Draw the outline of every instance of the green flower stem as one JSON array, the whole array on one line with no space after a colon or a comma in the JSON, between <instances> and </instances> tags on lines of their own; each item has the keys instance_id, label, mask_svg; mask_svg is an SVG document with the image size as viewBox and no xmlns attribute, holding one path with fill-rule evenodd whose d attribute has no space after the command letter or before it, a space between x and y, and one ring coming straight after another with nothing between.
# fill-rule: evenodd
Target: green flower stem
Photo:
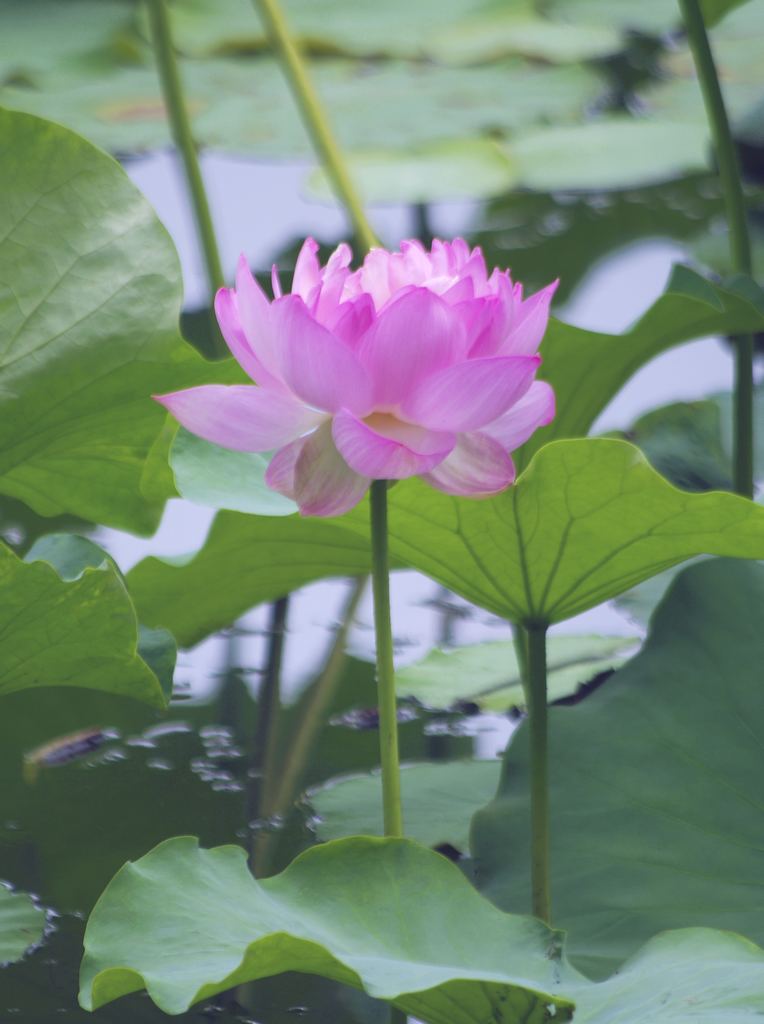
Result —
<instances>
[{"instance_id":1,"label":"green flower stem","mask_svg":"<svg viewBox=\"0 0 764 1024\"><path fill-rule=\"evenodd\" d=\"M547 923L551 923L551 903L549 869L549 807L548 784L548 708L547 701L546 624L530 624L526 626L527 644L527 678L528 712L530 734L531 844L532 909L534 915Z\"/></svg>"},{"instance_id":2,"label":"green flower stem","mask_svg":"<svg viewBox=\"0 0 764 1024\"><path fill-rule=\"evenodd\" d=\"M169 119L173 138L182 159L198 236L205 264L211 308L216 292L225 282L208 200L198 159L197 148L192 134L172 38L169 16L165 0L147 0L151 37L165 105ZM225 350L213 312L212 316L213 332L217 350L221 355Z\"/></svg>"},{"instance_id":3,"label":"green flower stem","mask_svg":"<svg viewBox=\"0 0 764 1024\"><path fill-rule=\"evenodd\" d=\"M702 13L698 0L679 0L680 6L702 93L715 151L726 209L732 266L735 271L749 275L752 270L751 248L738 158ZM735 491L745 496L753 497L753 337L748 335L736 338L734 466Z\"/></svg>"},{"instance_id":4,"label":"green flower stem","mask_svg":"<svg viewBox=\"0 0 764 1024\"><path fill-rule=\"evenodd\" d=\"M387 520L387 481L375 479L371 486L370 496L371 518L372 571L376 652L380 747L382 776L384 829L386 836L403 836L398 745L397 714L390 607Z\"/></svg>"},{"instance_id":5,"label":"green flower stem","mask_svg":"<svg viewBox=\"0 0 764 1024\"><path fill-rule=\"evenodd\" d=\"M265 24L275 52L279 55L287 78L312 143L330 179L337 197L347 210L356 233L364 248L368 250L377 244L376 236L368 221L358 194L352 181L341 151L335 139L325 111L311 79L304 59L289 30L278 0L254 0Z\"/></svg>"}]
</instances>

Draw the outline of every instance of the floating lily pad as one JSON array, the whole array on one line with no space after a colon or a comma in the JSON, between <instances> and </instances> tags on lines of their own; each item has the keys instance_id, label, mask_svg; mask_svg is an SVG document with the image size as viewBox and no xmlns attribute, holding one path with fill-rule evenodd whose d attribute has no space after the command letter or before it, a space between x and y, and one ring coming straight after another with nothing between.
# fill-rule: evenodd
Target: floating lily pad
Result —
<instances>
[{"instance_id":1,"label":"floating lily pad","mask_svg":"<svg viewBox=\"0 0 764 1024\"><path fill-rule=\"evenodd\" d=\"M581 124L526 128L501 146L488 139L467 139L451 143L435 143L410 149L379 151L351 150L346 154L347 162L367 202L394 201L411 203L467 197L476 198L492 197L519 186L544 192L558 190L594 191L627 188L670 180L703 170L708 164L707 128L704 123L612 117ZM318 170L309 181L314 193L326 198L331 189L323 172Z\"/></svg>"},{"instance_id":2,"label":"floating lily pad","mask_svg":"<svg viewBox=\"0 0 764 1024\"><path fill-rule=\"evenodd\" d=\"M509 150L518 167L518 178L523 185L542 191L573 189L592 191L637 186L676 178L704 169L708 163L707 129L705 124L698 125L677 119L643 119L612 116L581 125L544 127L522 133L510 143Z\"/></svg>"},{"instance_id":3,"label":"floating lily pad","mask_svg":"<svg viewBox=\"0 0 764 1024\"><path fill-rule=\"evenodd\" d=\"M469 645L447 650L434 649L419 661L396 671L396 685L400 696L414 698L428 707L449 708L457 702L471 702L483 710L504 711L512 707L523 707L525 700L513 641L498 641ZM550 701L569 696L599 673L615 667L623 661L622 653L634 647L637 638L589 636L553 636L548 639L548 691Z\"/></svg>"},{"instance_id":4,"label":"floating lily pad","mask_svg":"<svg viewBox=\"0 0 764 1024\"><path fill-rule=\"evenodd\" d=\"M366 202L426 203L465 198L475 199L491 197L506 192L517 183L517 167L513 160L495 141L488 138L434 143L428 146L418 146L402 151L387 150L348 154L348 164ZM309 178L309 188L318 198L329 199L332 195L332 188L324 172L317 169Z\"/></svg>"},{"instance_id":5,"label":"floating lily pad","mask_svg":"<svg viewBox=\"0 0 764 1024\"><path fill-rule=\"evenodd\" d=\"M130 26L135 6L132 0L66 0L65 4L54 0L33 0L29 4L15 0L0 0L0 19L3 25L3 32L0 38L0 84L16 80L21 86L32 87L38 74L54 66L71 67L118 56L120 39Z\"/></svg>"},{"instance_id":6,"label":"floating lily pad","mask_svg":"<svg viewBox=\"0 0 764 1024\"><path fill-rule=\"evenodd\" d=\"M468 69L394 61L365 64L353 59L322 59L311 70L339 141L343 148L369 150L429 145L449 140L469 140L490 134L504 136L525 126L550 120L565 123L578 118L603 89L601 76L586 66L543 67L518 59ZM184 86L194 134L199 143L211 149L263 159L316 159L279 64L268 56L231 59L215 58L182 62ZM0 90L0 99L5 105L59 121L114 153L129 153L169 146L171 139L156 72L147 53L141 63L87 70L56 69L37 75L35 89L9 86Z\"/></svg>"},{"instance_id":7,"label":"floating lily pad","mask_svg":"<svg viewBox=\"0 0 764 1024\"><path fill-rule=\"evenodd\" d=\"M493 797L499 780L499 764L495 760L426 763L403 766L401 778L404 819L408 836L427 846L434 847L448 845L460 852L467 852L470 822L473 814ZM318 816L312 826L321 841L355 835L384 835L380 773L334 780L308 793L307 800Z\"/></svg>"},{"instance_id":8,"label":"floating lily pad","mask_svg":"<svg viewBox=\"0 0 764 1024\"><path fill-rule=\"evenodd\" d=\"M29 895L25 893L12 891L0 884L0 967L20 959L29 948L39 942L42 937L45 925L45 914Z\"/></svg>"},{"instance_id":9,"label":"floating lily pad","mask_svg":"<svg viewBox=\"0 0 764 1024\"><path fill-rule=\"evenodd\" d=\"M543 61L564 63L591 60L609 56L623 49L624 39L618 27L607 18L597 25L558 21L540 15L539 6L515 1L481 9L479 4L474 14L452 24L441 27L431 34L428 46L436 58L455 63L477 63L501 58L513 53Z\"/></svg>"},{"instance_id":10,"label":"floating lily pad","mask_svg":"<svg viewBox=\"0 0 764 1024\"><path fill-rule=\"evenodd\" d=\"M383 5L350 3L346 0L329 0L319 8L310 0L288 0L283 7L292 32L306 51L315 54L338 53L361 57L399 57L477 63L517 54L551 62L568 62L602 57L621 48L622 34L604 18L597 24L570 24L547 17L544 7L529 0L507 0L493 9L480 0L422 0L414 6L404 0L389 0ZM248 0L193 0L173 5L173 27L180 50L197 56L257 52L267 46L267 37Z\"/></svg>"}]
</instances>

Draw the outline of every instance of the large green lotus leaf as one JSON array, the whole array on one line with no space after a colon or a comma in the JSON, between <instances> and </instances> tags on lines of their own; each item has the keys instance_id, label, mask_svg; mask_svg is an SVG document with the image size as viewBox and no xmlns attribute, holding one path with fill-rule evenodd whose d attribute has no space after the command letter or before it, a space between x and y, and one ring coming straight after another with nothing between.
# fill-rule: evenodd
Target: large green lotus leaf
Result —
<instances>
[{"instance_id":1,"label":"large green lotus leaf","mask_svg":"<svg viewBox=\"0 0 764 1024\"><path fill-rule=\"evenodd\" d=\"M128 586L142 621L154 626L162 625L171 630L181 647L194 644L212 632L231 624L246 610L262 602L276 599L307 583L327 577L360 575L372 571L368 538L344 528L340 521L248 515L242 513L224 512L217 516L201 550L186 558L165 561L153 556L143 560L127 574Z\"/></svg>"},{"instance_id":2,"label":"large green lotus leaf","mask_svg":"<svg viewBox=\"0 0 764 1024\"><path fill-rule=\"evenodd\" d=\"M534 919L503 914L481 898L452 863L408 840L357 838L336 841L304 853L280 875L257 883L248 872L244 851L232 846L203 851L191 837L168 841L117 874L96 906L86 931L80 1000L85 1009L97 1008L124 994L144 989L164 1012L181 1013L197 1001L247 981L291 970L323 975L388 1000L426 1024L520 1024L527 1021L570 1020L574 1002L576 1024L689 1024L712 1019L718 1024L734 1024L758 1013L764 996L764 951L738 936L699 928L670 933L654 939L618 974L603 984L592 983L568 967L558 935Z\"/></svg>"},{"instance_id":3,"label":"large green lotus leaf","mask_svg":"<svg viewBox=\"0 0 764 1024\"><path fill-rule=\"evenodd\" d=\"M693 928L668 932L653 938L615 974L605 982L589 986L580 995L575 1016L576 1024L699 1024L713 1020L715 1024L739 1024L760 1015L764 996L762 981L764 970L764 951L741 936L705 928Z\"/></svg>"},{"instance_id":4,"label":"large green lotus leaf","mask_svg":"<svg viewBox=\"0 0 764 1024\"><path fill-rule=\"evenodd\" d=\"M495 795L499 777L499 763L491 760L423 763L403 766L401 776L403 811L407 837L431 847L447 844L462 852L467 852L471 817ZM311 824L319 839L323 841L355 835L383 835L382 794L380 774L376 773L331 780L323 786L308 793L307 801L319 817Z\"/></svg>"},{"instance_id":5,"label":"large green lotus leaf","mask_svg":"<svg viewBox=\"0 0 764 1024\"><path fill-rule=\"evenodd\" d=\"M315 63L311 73L329 111L340 145L354 149L421 146L449 140L463 141L490 134L506 135L529 125L551 120L562 122L575 120L603 89L599 74L586 66L545 67L517 59L468 69L397 61L364 63L354 60L325 59ZM314 160L313 151L278 63L268 56L255 58L192 60L181 65L194 134L200 143L216 150L267 158L299 157ZM171 142L156 72L149 62L136 65L98 66L88 71L58 68L36 75L36 89L9 86L0 90L0 99L5 105L55 119L111 151L121 153L167 146Z\"/></svg>"},{"instance_id":6,"label":"large green lotus leaf","mask_svg":"<svg viewBox=\"0 0 764 1024\"><path fill-rule=\"evenodd\" d=\"M570 953L580 967L599 975L610 972L648 937L665 928L705 925L738 931L758 941L764 940L764 924L760 910L764 880L761 870L762 807L759 786L764 718L762 606L764 599L764 567L753 563L709 560L684 570L655 614L644 650L585 702L571 708L552 709L550 716L552 887L555 922L570 931ZM522 726L508 749L499 794L473 822L473 846L481 888L504 908L522 913L529 905L529 880L526 869L529 828L527 730Z\"/></svg>"},{"instance_id":7,"label":"large green lotus leaf","mask_svg":"<svg viewBox=\"0 0 764 1024\"><path fill-rule=\"evenodd\" d=\"M413 698L428 707L446 709L459 702L469 702L486 711L505 711L513 707L523 707L525 700L514 643L510 640L467 645L447 650L434 649L419 661L396 671L396 684L399 696ZM623 661L622 654L635 644L637 638L576 635L566 636L553 635L548 638L548 692L550 701L569 696L599 673L615 667Z\"/></svg>"},{"instance_id":8,"label":"large green lotus leaf","mask_svg":"<svg viewBox=\"0 0 764 1024\"><path fill-rule=\"evenodd\" d=\"M541 349L544 360L539 374L554 386L557 399L557 415L550 425L536 432L519 453L520 464L534 451L550 439L585 435L598 415L637 369L662 352L682 342L714 334L730 334L759 331L764 328L764 293L749 279L737 277L715 286L687 267L675 266L665 291L632 327L621 335L611 335L589 331L556 321L551 321Z\"/></svg>"},{"instance_id":9,"label":"large green lotus leaf","mask_svg":"<svg viewBox=\"0 0 764 1024\"><path fill-rule=\"evenodd\" d=\"M729 493L691 494L674 488L652 469L635 446L615 439L558 441L540 450L514 487L491 499L471 501L442 494L416 480L396 485L390 492L389 536L393 567L414 567L476 604L513 621L559 622L613 597L651 575L701 553L764 558L764 508ZM193 643L256 604L323 576L358 574L369 570L367 502L340 519L264 518L225 513L217 517L206 544L196 556L177 565L149 557L132 570L127 581L143 621L170 629L182 645Z\"/></svg>"},{"instance_id":10,"label":"large green lotus leaf","mask_svg":"<svg viewBox=\"0 0 764 1024\"><path fill-rule=\"evenodd\" d=\"M123 581L122 573L111 557L89 539L68 533L48 534L38 539L29 549L24 557L26 563L45 562L52 566L61 579L68 583L78 580L87 569L104 569L114 573ZM164 705L171 697L177 652L175 640L166 629L151 629L138 624L137 655L147 665L160 685L164 698L160 706ZM98 687L110 693L122 691L111 687Z\"/></svg>"},{"instance_id":11,"label":"large green lotus leaf","mask_svg":"<svg viewBox=\"0 0 764 1024\"><path fill-rule=\"evenodd\" d=\"M4 339L0 359L0 492L23 501L38 513L50 517L64 512L145 534L156 528L166 494L149 498L140 490L147 459L162 430L166 415L150 394L197 381L214 373L177 334L181 284L177 257L169 237L142 196L112 159L62 127L22 114L0 110L0 129L6 153L0 167L0 274L3 284L0 305L0 333ZM234 370L227 365L213 371L230 379Z\"/></svg>"},{"instance_id":12,"label":"large green lotus leaf","mask_svg":"<svg viewBox=\"0 0 764 1024\"><path fill-rule=\"evenodd\" d=\"M667 483L632 445L615 439L558 440L540 450L514 487L487 501L467 501L445 496L417 481L392 493L390 525L391 549L398 560L415 567L477 604L516 622L558 622L583 612L664 569L702 553L755 558L764 557L764 508L732 494L716 492L697 494L680 491ZM356 511L343 520L353 528L360 519Z\"/></svg>"},{"instance_id":13,"label":"large green lotus leaf","mask_svg":"<svg viewBox=\"0 0 764 1024\"><path fill-rule=\"evenodd\" d=\"M80 1000L85 1009L94 1009L124 994L144 988L162 1010L180 1014L193 1003L243 982L290 970L321 974L391 1000L419 1019L436 1024L472 1024L481 1021L514 1022L554 1004L560 1019L570 1018L560 979L579 980L561 960L556 934L530 917L513 917L496 910L476 892L453 863L409 841L360 838L342 840L306 851L280 875L256 883L247 869L245 851L231 846L205 851L190 836L167 841L134 864L129 863L115 876L91 915L86 934Z\"/></svg>"},{"instance_id":14,"label":"large green lotus leaf","mask_svg":"<svg viewBox=\"0 0 764 1024\"><path fill-rule=\"evenodd\" d=\"M175 658L175 640L165 631L140 628L121 574L105 553L84 538L65 535L56 538L46 537L36 543L23 561L4 545L0 545L0 615L4 640L0 676L0 695L37 687L77 686L129 696L163 708L169 699Z\"/></svg>"},{"instance_id":15,"label":"large green lotus leaf","mask_svg":"<svg viewBox=\"0 0 764 1024\"><path fill-rule=\"evenodd\" d=\"M26 893L11 891L0 884L0 967L19 959L29 947L40 941L45 927L45 914Z\"/></svg>"}]
</instances>

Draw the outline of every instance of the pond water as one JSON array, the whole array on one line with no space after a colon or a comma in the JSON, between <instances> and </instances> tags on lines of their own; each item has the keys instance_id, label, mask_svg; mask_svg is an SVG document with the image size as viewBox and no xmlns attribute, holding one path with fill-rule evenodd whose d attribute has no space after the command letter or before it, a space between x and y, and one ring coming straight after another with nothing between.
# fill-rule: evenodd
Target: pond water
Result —
<instances>
[{"instance_id":1,"label":"pond water","mask_svg":"<svg viewBox=\"0 0 764 1024\"><path fill-rule=\"evenodd\" d=\"M76 1006L75 992L84 918L107 881L126 859L137 857L166 836L197 834L207 846L231 841L251 845L263 871L277 871L312 840L310 807L290 801L267 820L257 814L262 791L263 746L258 728L257 698L267 683L272 644L272 608L260 606L233 626L179 656L176 697L168 714L159 716L132 703L87 691L35 691L6 698L0 752L3 816L0 820L0 873L54 909L44 950L4 972L0 1006L1 1022L93 1021ZM334 649L353 584L331 580L306 587L289 599L281 675L281 711L272 719L277 732L275 772L294 775L294 795L337 775L370 770L377 762L377 736L369 709L375 705L370 594L362 594L344 639L342 657ZM296 164L272 166L208 157L205 168L226 268L243 248L253 265L262 270L297 237L340 238L347 226L340 210L306 202L299 191L305 168ZM673 240L654 238L616 250L587 274L557 315L584 327L621 331L663 291L671 265L685 254ZM184 1015L180 1020L274 1024L297 1021L357 1024L386 1020L387 1009L365 997L315 979L284 977L250 986ZM467 605L416 573L404 572L393 577L393 621L399 664L408 664L436 646L510 637L508 623ZM676 349L641 370L601 416L595 430L627 427L640 412L674 399L695 398L730 387L732 367L728 350L718 339L705 339ZM514 724L509 715L436 714L415 708L401 726L402 759L493 758L505 747ZM175 160L167 154L132 163L128 169L171 231L181 254L189 308L204 301L204 278ZM203 542L213 511L171 500L157 535L146 540L104 530L97 537L125 571L149 554L175 555L193 551ZM84 723L111 731L97 750L70 764L42 770L34 780L23 778L23 753ZM433 233L444 236L486 228L482 206L441 205L428 210ZM564 624L564 631L640 636L640 629L608 604ZM372 221L384 243L393 244L415 232L416 214L404 207L373 208ZM166 1020L143 996L133 996L98 1011L97 1020L138 1024ZM314 697L326 683L328 664L336 676L328 704L316 718L313 738L297 729Z\"/></svg>"}]
</instances>

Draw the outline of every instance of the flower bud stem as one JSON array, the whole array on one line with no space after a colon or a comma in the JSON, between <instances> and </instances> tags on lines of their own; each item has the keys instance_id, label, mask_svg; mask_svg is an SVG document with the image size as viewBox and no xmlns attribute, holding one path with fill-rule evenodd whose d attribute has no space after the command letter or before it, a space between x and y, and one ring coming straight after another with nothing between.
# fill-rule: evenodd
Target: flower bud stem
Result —
<instances>
[{"instance_id":1,"label":"flower bud stem","mask_svg":"<svg viewBox=\"0 0 764 1024\"><path fill-rule=\"evenodd\" d=\"M384 828L385 836L403 836L398 745L397 714L390 607L387 520L387 481L374 480L370 490L372 562L372 574L376 647L376 667L378 694L380 750L382 777Z\"/></svg>"},{"instance_id":2,"label":"flower bud stem","mask_svg":"<svg viewBox=\"0 0 764 1024\"><path fill-rule=\"evenodd\" d=\"M198 237L204 258L211 308L217 289L225 283L212 218L199 163L197 149L192 133L180 75L172 40L170 21L165 0L147 0L151 38L165 105L173 138L182 159ZM213 311L211 317L216 350L221 355L227 351L222 341Z\"/></svg>"},{"instance_id":3,"label":"flower bud stem","mask_svg":"<svg viewBox=\"0 0 764 1024\"><path fill-rule=\"evenodd\" d=\"M738 158L702 13L698 0L678 0L701 89L714 147L727 215L732 270L750 276L752 269L751 248ZM734 410L734 484L736 492L748 497L753 497L753 339L751 335L735 337L736 351Z\"/></svg>"},{"instance_id":4,"label":"flower bud stem","mask_svg":"<svg viewBox=\"0 0 764 1024\"><path fill-rule=\"evenodd\" d=\"M532 907L533 915L551 925L551 905L549 867L549 806L548 783L548 716L547 693L546 638L547 625L543 624L534 624L525 626L527 639L527 693L530 736L531 835L531 859Z\"/></svg>"},{"instance_id":5,"label":"flower bud stem","mask_svg":"<svg viewBox=\"0 0 764 1024\"><path fill-rule=\"evenodd\" d=\"M311 79L304 58L290 32L278 0L255 0L275 52L279 57L304 123L320 161L324 167L339 201L345 206L356 234L366 251L377 244L376 236L370 225L339 146L336 141L324 108Z\"/></svg>"}]
</instances>

